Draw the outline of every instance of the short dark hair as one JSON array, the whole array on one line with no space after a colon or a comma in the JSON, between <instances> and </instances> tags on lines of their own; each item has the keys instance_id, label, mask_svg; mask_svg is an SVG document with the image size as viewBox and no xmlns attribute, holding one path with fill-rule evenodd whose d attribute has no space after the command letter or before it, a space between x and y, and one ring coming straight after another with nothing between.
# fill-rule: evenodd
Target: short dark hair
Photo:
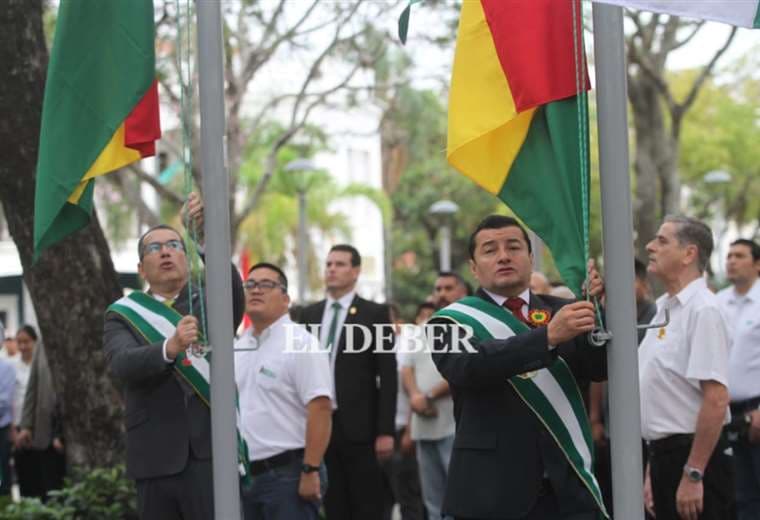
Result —
<instances>
[{"instance_id":1,"label":"short dark hair","mask_svg":"<svg viewBox=\"0 0 760 520\"><path fill-rule=\"evenodd\" d=\"M277 266L271 263L267 262L258 262L251 267L246 275L250 275L250 273L257 269L266 268L276 272L278 276L279 282L283 287L283 291L287 291L288 285L288 281L286 276L282 270Z\"/></svg>"},{"instance_id":2,"label":"short dark hair","mask_svg":"<svg viewBox=\"0 0 760 520\"><path fill-rule=\"evenodd\" d=\"M159 224L151 227L141 235L138 241L138 258L142 261L145 251L145 247L144 240L147 235L156 230L163 229L169 230L174 232L178 235L179 239L182 244L184 250L186 251L185 243L181 233L177 230L171 226L164 224Z\"/></svg>"},{"instance_id":3,"label":"short dark hair","mask_svg":"<svg viewBox=\"0 0 760 520\"><path fill-rule=\"evenodd\" d=\"M752 240L740 238L731 243L730 246L743 245L749 247L754 262L760 260L760 245L756 242Z\"/></svg>"},{"instance_id":4,"label":"short dark hair","mask_svg":"<svg viewBox=\"0 0 760 520\"><path fill-rule=\"evenodd\" d=\"M479 232L485 229L499 229L507 227L515 227L519 228L523 235L526 242L529 253L532 253L532 246L529 235L525 229L515 218L507 216L494 214L486 217L480 222L470 236L468 245L470 258L474 260L474 254L476 246L476 238Z\"/></svg>"},{"instance_id":5,"label":"short dark hair","mask_svg":"<svg viewBox=\"0 0 760 520\"><path fill-rule=\"evenodd\" d=\"M450 277L456 279L457 283L463 287L464 287L468 296L472 295L472 286L459 274L455 272L451 271L440 271L437 276L438 278L443 277Z\"/></svg>"},{"instance_id":6,"label":"short dark hair","mask_svg":"<svg viewBox=\"0 0 760 520\"><path fill-rule=\"evenodd\" d=\"M419 304L415 312L415 318L419 315L422 310L429 309L435 312L436 308L436 306L431 302L427 302L427 301Z\"/></svg>"},{"instance_id":7,"label":"short dark hair","mask_svg":"<svg viewBox=\"0 0 760 520\"><path fill-rule=\"evenodd\" d=\"M635 277L641 280L647 280L647 268L646 264L637 258L634 258L634 263Z\"/></svg>"},{"instance_id":8,"label":"short dark hair","mask_svg":"<svg viewBox=\"0 0 760 520\"><path fill-rule=\"evenodd\" d=\"M38 334L36 330L32 325L28 324L23 324L19 329L17 333L18 335L18 332L24 332L31 337L34 341L38 341Z\"/></svg>"},{"instance_id":9,"label":"short dark hair","mask_svg":"<svg viewBox=\"0 0 760 520\"><path fill-rule=\"evenodd\" d=\"M352 267L356 267L361 265L361 256L358 251L354 246L347 244L337 244L332 246L329 252L337 251L351 253L351 263Z\"/></svg>"},{"instance_id":10,"label":"short dark hair","mask_svg":"<svg viewBox=\"0 0 760 520\"><path fill-rule=\"evenodd\" d=\"M694 245L698 250L697 266L700 273L704 272L708 265L710 256L713 250L713 238L711 229L703 222L695 218L679 215L670 215L665 217L664 222L677 224L677 229L675 234L678 241L681 246L688 245Z\"/></svg>"}]
</instances>

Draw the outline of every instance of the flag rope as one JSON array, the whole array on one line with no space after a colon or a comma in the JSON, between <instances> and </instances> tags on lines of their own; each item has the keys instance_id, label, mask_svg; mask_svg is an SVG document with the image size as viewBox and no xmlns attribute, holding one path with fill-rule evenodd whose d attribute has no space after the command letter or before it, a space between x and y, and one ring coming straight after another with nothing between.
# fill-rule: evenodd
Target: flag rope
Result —
<instances>
[{"instance_id":1,"label":"flag rope","mask_svg":"<svg viewBox=\"0 0 760 520\"><path fill-rule=\"evenodd\" d=\"M184 12L183 16L180 0L175 0L175 6L177 13L177 69L179 73L180 93L180 115L182 142L181 146L182 154L181 161L183 165L184 193L185 201L193 190L192 163L192 101L194 90L192 62L191 58L192 36L191 32L192 6L191 0L185 0ZM189 274L188 285L189 314L193 315L193 307L192 294L194 278L199 296L200 324L201 337L208 338L206 331L205 292L202 282L202 273L199 266L197 246L198 232L194 223L190 221L189 212L184 212L183 217L183 224L185 228L187 251L186 260ZM193 351L194 356L202 356L206 350L202 348L197 351Z\"/></svg>"},{"instance_id":2,"label":"flag rope","mask_svg":"<svg viewBox=\"0 0 760 520\"><path fill-rule=\"evenodd\" d=\"M587 148L588 124L588 108L585 85L586 81L586 63L584 59L584 37L582 27L582 14L580 0L570 0L572 7L573 53L575 72L577 113L581 178L582 232L583 240L584 262L587 266L590 258L590 185L590 170L587 158L589 152ZM605 329L599 299L594 296L593 300L598 328ZM584 283L587 302L591 300L588 289L588 277ZM581 31L577 31L580 25Z\"/></svg>"}]
</instances>

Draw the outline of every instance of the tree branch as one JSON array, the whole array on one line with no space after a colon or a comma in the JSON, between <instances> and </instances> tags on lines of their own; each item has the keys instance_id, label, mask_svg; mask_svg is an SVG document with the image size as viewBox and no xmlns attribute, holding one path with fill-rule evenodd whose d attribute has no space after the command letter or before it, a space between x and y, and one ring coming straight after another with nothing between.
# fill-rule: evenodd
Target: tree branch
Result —
<instances>
[{"instance_id":1,"label":"tree branch","mask_svg":"<svg viewBox=\"0 0 760 520\"><path fill-rule=\"evenodd\" d=\"M684 101L677 106L677 107L681 114L685 112L694 102L699 91L711 73L717 62L726 51L731 44L737 32L737 28L733 27L728 37L723 45L714 55L710 61L702 70L692 86Z\"/></svg>"},{"instance_id":2,"label":"tree branch","mask_svg":"<svg viewBox=\"0 0 760 520\"><path fill-rule=\"evenodd\" d=\"M154 177L149 175L136 165L132 164L126 167L137 176L142 181L147 183L157 191L159 195L168 200L179 205L184 204L184 197L182 197L170 190L163 185Z\"/></svg>"}]
</instances>

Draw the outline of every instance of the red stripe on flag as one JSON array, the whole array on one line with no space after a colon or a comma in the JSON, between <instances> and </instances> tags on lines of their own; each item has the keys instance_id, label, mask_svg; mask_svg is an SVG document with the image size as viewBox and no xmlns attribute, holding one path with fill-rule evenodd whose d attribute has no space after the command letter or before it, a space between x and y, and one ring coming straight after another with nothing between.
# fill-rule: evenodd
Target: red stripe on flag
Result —
<instances>
[{"instance_id":1,"label":"red stripe on flag","mask_svg":"<svg viewBox=\"0 0 760 520\"><path fill-rule=\"evenodd\" d=\"M576 65L588 90L590 84L585 64L585 56L582 45L582 8L580 0L481 0L482 5L501 65L506 77L518 112L577 94L576 79ZM575 6L577 45L573 46L573 2ZM574 59L574 52L579 52L579 60Z\"/></svg>"},{"instance_id":2,"label":"red stripe on flag","mask_svg":"<svg viewBox=\"0 0 760 520\"><path fill-rule=\"evenodd\" d=\"M154 80L142 98L125 119L125 146L136 150L144 157L155 155L155 141L161 137L157 80Z\"/></svg>"},{"instance_id":3,"label":"red stripe on flag","mask_svg":"<svg viewBox=\"0 0 760 520\"><path fill-rule=\"evenodd\" d=\"M247 249L244 249L240 256L240 270L243 281L247 279L249 273L248 272L251 266L250 255ZM244 314L243 319L242 325L242 329L244 330L251 326L251 321L247 314Z\"/></svg>"}]
</instances>

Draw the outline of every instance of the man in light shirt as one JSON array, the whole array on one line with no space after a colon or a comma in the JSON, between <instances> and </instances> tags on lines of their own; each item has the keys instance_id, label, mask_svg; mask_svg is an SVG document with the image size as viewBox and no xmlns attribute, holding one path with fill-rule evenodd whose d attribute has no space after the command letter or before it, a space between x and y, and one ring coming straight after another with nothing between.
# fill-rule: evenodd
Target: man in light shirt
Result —
<instances>
[{"instance_id":1,"label":"man in light shirt","mask_svg":"<svg viewBox=\"0 0 760 520\"><path fill-rule=\"evenodd\" d=\"M238 388L241 422L251 461L252 484L243 489L244 520L316 520L326 485L326 471L322 461L330 436L332 420L331 379L328 354L319 348L319 340L289 318L288 308L290 303L287 279L279 267L268 263L258 263L251 268L244 284L246 295L246 313L253 325L236 341L235 368L235 377Z\"/></svg>"},{"instance_id":2,"label":"man in light shirt","mask_svg":"<svg viewBox=\"0 0 760 520\"><path fill-rule=\"evenodd\" d=\"M738 520L760 519L760 283L757 278L760 267L760 245L752 240L740 239L731 244L726 262L727 276L733 285L719 292L717 296L727 317L732 336L732 343L728 367L732 420L730 431L735 434L731 436L736 474L736 503Z\"/></svg>"},{"instance_id":3,"label":"man in light shirt","mask_svg":"<svg viewBox=\"0 0 760 520\"><path fill-rule=\"evenodd\" d=\"M410 397L410 403L413 413L411 421L411 435L416 444L423 498L429 520L439 520L448 477L448 469L454 442L455 426L453 401L448 383L438 371L428 349L417 349L403 357L401 373L404 385ZM467 285L461 276L452 272L440 272L435 283L433 295L436 309L441 309L468 295Z\"/></svg>"},{"instance_id":4,"label":"man in light shirt","mask_svg":"<svg viewBox=\"0 0 760 520\"><path fill-rule=\"evenodd\" d=\"M645 507L658 519L708 519L723 520L729 518L733 494L732 461L725 451L728 445L721 437L721 427L729 420L727 383L728 376L729 332L717 298L708 289L703 275L713 248L712 232L705 224L694 218L666 217L656 236L647 246L649 256L648 271L661 280L667 292L657 300L657 313L653 319L655 323L664 321L666 309L671 314L668 326L648 330L639 350L642 435L649 444L649 459L644 493Z\"/></svg>"}]
</instances>

